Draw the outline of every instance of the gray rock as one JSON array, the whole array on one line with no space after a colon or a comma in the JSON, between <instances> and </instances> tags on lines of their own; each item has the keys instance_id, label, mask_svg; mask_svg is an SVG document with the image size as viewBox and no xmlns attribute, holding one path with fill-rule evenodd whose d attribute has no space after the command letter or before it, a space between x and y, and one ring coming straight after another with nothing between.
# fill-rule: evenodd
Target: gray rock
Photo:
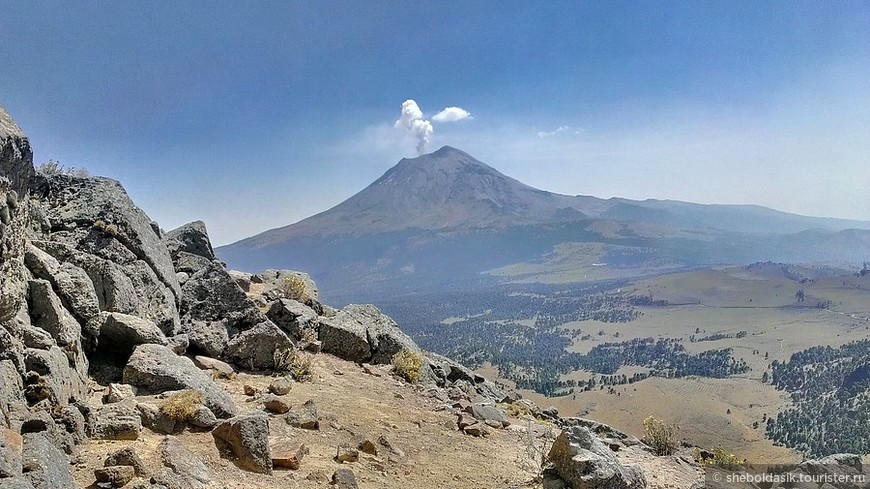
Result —
<instances>
[{"instance_id":1,"label":"gray rock","mask_svg":"<svg viewBox=\"0 0 870 489\"><path fill-rule=\"evenodd\" d=\"M293 381L290 377L284 376L285 377L280 377L272 381L268 387L268 391L273 394L280 396L284 395L289 394L292 388Z\"/></svg>"},{"instance_id":2,"label":"gray rock","mask_svg":"<svg viewBox=\"0 0 870 489\"><path fill-rule=\"evenodd\" d=\"M395 322L372 305L359 305L351 304L340 310L332 317L319 319L319 338L322 343L322 351L350 361L389 364L395 354L404 349L414 352L421 352L418 346L404 333L400 330Z\"/></svg>"},{"instance_id":3,"label":"gray rock","mask_svg":"<svg viewBox=\"0 0 870 489\"><path fill-rule=\"evenodd\" d=\"M139 316L148 315L148 308L140 308L140 295L134 286L134 282L127 274L130 270L107 259L77 250L66 244L53 241L32 241L35 246L50 254L58 260L70 263L77 266L85 271L92 282L97 295L100 311L117 312ZM137 277L137 285L144 286L142 277ZM143 301L151 296L142 294Z\"/></svg>"},{"instance_id":4,"label":"gray rock","mask_svg":"<svg viewBox=\"0 0 870 489\"><path fill-rule=\"evenodd\" d=\"M136 451L134 447L130 446L125 448L111 452L104 461L104 466L128 466L133 467L134 471L137 476L145 476L147 472L146 466Z\"/></svg>"},{"instance_id":5,"label":"gray rock","mask_svg":"<svg viewBox=\"0 0 870 489\"><path fill-rule=\"evenodd\" d=\"M178 279L179 284L183 286L186 281L190 278L190 273L186 272L177 272L176 275L177 281Z\"/></svg>"},{"instance_id":6,"label":"gray rock","mask_svg":"<svg viewBox=\"0 0 870 489\"><path fill-rule=\"evenodd\" d=\"M164 331L174 331L178 325L177 307L180 289L169 253L160 237L151 226L151 220L132 202L120 183L106 178L78 178L67 175L38 175L34 181L33 191L46 203L45 216L52 228L52 239L79 251L111 261L120 267L131 280L139 299L139 315L156 323Z\"/></svg>"},{"instance_id":7,"label":"gray rock","mask_svg":"<svg viewBox=\"0 0 870 489\"><path fill-rule=\"evenodd\" d=\"M500 427L507 426L510 424L504 411L494 406L481 404L473 404L470 408L470 414L478 420L486 422L492 421Z\"/></svg>"},{"instance_id":8,"label":"gray rock","mask_svg":"<svg viewBox=\"0 0 870 489\"><path fill-rule=\"evenodd\" d=\"M105 403L116 403L135 398L136 396L136 389L134 386L127 384L110 383L108 387L108 391L105 398Z\"/></svg>"},{"instance_id":9,"label":"gray rock","mask_svg":"<svg viewBox=\"0 0 870 489\"><path fill-rule=\"evenodd\" d=\"M270 413L281 414L287 413L290 409L292 405L288 398L281 396L277 396L273 394L269 394L261 399L265 409Z\"/></svg>"},{"instance_id":10,"label":"gray rock","mask_svg":"<svg viewBox=\"0 0 870 489\"><path fill-rule=\"evenodd\" d=\"M311 299L319 300L319 290L314 280L307 273L293 270L280 269L268 269L252 277L252 281L269 284L278 287L282 285L287 278L297 278L303 281L305 285L306 292Z\"/></svg>"},{"instance_id":11,"label":"gray rock","mask_svg":"<svg viewBox=\"0 0 870 489\"><path fill-rule=\"evenodd\" d=\"M296 347L288 336L270 321L266 320L245 331L231 338L224 353L224 357L243 368L258 370L275 369L275 351L286 351Z\"/></svg>"},{"instance_id":12,"label":"gray rock","mask_svg":"<svg viewBox=\"0 0 870 489\"><path fill-rule=\"evenodd\" d=\"M297 301L290 299L280 299L272 303L267 313L267 317L292 337L296 339L301 339L301 331L306 328L316 328L318 315L313 309Z\"/></svg>"},{"instance_id":13,"label":"gray rock","mask_svg":"<svg viewBox=\"0 0 870 489\"><path fill-rule=\"evenodd\" d=\"M337 468L333 474L331 480L331 484L337 489L358 489L358 484L354 472L347 468Z\"/></svg>"},{"instance_id":14,"label":"gray rock","mask_svg":"<svg viewBox=\"0 0 870 489\"><path fill-rule=\"evenodd\" d=\"M8 179L11 184L11 189L22 195L27 192L35 172L33 164L33 155L29 140L24 133L2 106L0 106L0 174Z\"/></svg>"},{"instance_id":15,"label":"gray rock","mask_svg":"<svg viewBox=\"0 0 870 489\"><path fill-rule=\"evenodd\" d=\"M210 370L213 374L215 376L219 378L232 378L235 374L235 369L227 363L210 357L200 355L196 355L193 359L194 364L198 367L204 370Z\"/></svg>"},{"instance_id":16,"label":"gray rock","mask_svg":"<svg viewBox=\"0 0 870 489\"><path fill-rule=\"evenodd\" d=\"M336 356L345 360L356 362L364 362L369 360L372 355L371 347L369 343L366 328L360 323L346 316L332 318L320 318L318 330L322 351Z\"/></svg>"},{"instance_id":17,"label":"gray rock","mask_svg":"<svg viewBox=\"0 0 870 489\"><path fill-rule=\"evenodd\" d=\"M25 347L46 350L57 344L50 334L44 330L36 327L29 326L25 326L23 330L21 339Z\"/></svg>"},{"instance_id":18,"label":"gray rock","mask_svg":"<svg viewBox=\"0 0 870 489\"><path fill-rule=\"evenodd\" d=\"M179 439L173 436L165 436L158 447L158 454L162 463L168 470L155 478L155 482L164 483L168 488L191 489L207 488L211 480L211 472L202 460L195 454L186 448ZM166 485L163 481L171 483Z\"/></svg>"},{"instance_id":19,"label":"gray rock","mask_svg":"<svg viewBox=\"0 0 870 489\"><path fill-rule=\"evenodd\" d=\"M52 408L50 404L47 400L36 404L31 412L24 414L21 420L21 424L19 430L22 435L33 433L41 433L56 447L62 450L69 455L74 455L77 453L76 440L71 433L66 432L64 427L57 424L48 410Z\"/></svg>"},{"instance_id":20,"label":"gray rock","mask_svg":"<svg viewBox=\"0 0 870 489\"><path fill-rule=\"evenodd\" d=\"M86 439L86 420L79 406L74 406L55 406L52 412L56 425L70 435L72 442L77 445L83 443Z\"/></svg>"},{"instance_id":21,"label":"gray rock","mask_svg":"<svg viewBox=\"0 0 870 489\"><path fill-rule=\"evenodd\" d=\"M582 426L587 428L606 444L616 444L626 446L634 446L639 445L643 442L637 438L622 432L608 425L589 419L577 417L573 417L561 418L557 418L557 423L561 429L565 429L571 426ZM534 415L534 408L531 413Z\"/></svg>"},{"instance_id":22,"label":"gray rock","mask_svg":"<svg viewBox=\"0 0 870 489\"><path fill-rule=\"evenodd\" d=\"M221 422L212 432L217 448L223 455L232 458L238 467L252 472L268 474L272 474L272 467L269 443L269 420L267 416L251 415L232 418Z\"/></svg>"},{"instance_id":23,"label":"gray rock","mask_svg":"<svg viewBox=\"0 0 870 489\"><path fill-rule=\"evenodd\" d=\"M24 405L24 388L21 376L13 361L8 359L0 360L0 419L8 420L12 417L12 413L18 405ZM1 327L0 332L6 332ZM2 342L0 342L0 347L3 347ZM23 357L21 361L23 368Z\"/></svg>"},{"instance_id":24,"label":"gray rock","mask_svg":"<svg viewBox=\"0 0 870 489\"><path fill-rule=\"evenodd\" d=\"M27 374L24 390L25 395L29 403L34 403L44 399L49 399L52 404L67 405L71 399L82 400L86 399L87 393L87 361L82 351L70 351L54 346L46 350L28 348L24 350L25 369L33 374Z\"/></svg>"},{"instance_id":25,"label":"gray rock","mask_svg":"<svg viewBox=\"0 0 870 489\"><path fill-rule=\"evenodd\" d=\"M6 428L0 428L0 481L4 478L14 477L21 474L22 468L23 438L16 432Z\"/></svg>"},{"instance_id":26,"label":"gray rock","mask_svg":"<svg viewBox=\"0 0 870 489\"><path fill-rule=\"evenodd\" d=\"M244 272L233 270L229 270L228 272L230 275L236 282L243 291L248 292L250 291L252 280L252 274Z\"/></svg>"},{"instance_id":27,"label":"gray rock","mask_svg":"<svg viewBox=\"0 0 870 489\"><path fill-rule=\"evenodd\" d=\"M0 249L2 249L2 260L0 260L0 275L3 279L0 283L0 322L11 320L23 307L27 294L27 283L28 275L24 259L25 253L26 233L31 220L29 199L16 204L17 208L12 208L8 204L12 196L18 197L9 180L0 174L0 238ZM0 140L0 167L6 166L8 162L6 151L9 147L7 142Z\"/></svg>"},{"instance_id":28,"label":"gray rock","mask_svg":"<svg viewBox=\"0 0 870 489\"><path fill-rule=\"evenodd\" d=\"M207 231L205 224L201 221L195 221L165 233L164 240L172 258L175 259L179 252L183 252L206 258L210 261L215 260L215 255Z\"/></svg>"},{"instance_id":29,"label":"gray rock","mask_svg":"<svg viewBox=\"0 0 870 489\"><path fill-rule=\"evenodd\" d=\"M137 440L142 427L142 418L135 405L131 403L114 403L91 409L87 421L89 436L94 439L121 440Z\"/></svg>"},{"instance_id":30,"label":"gray rock","mask_svg":"<svg viewBox=\"0 0 870 489\"><path fill-rule=\"evenodd\" d=\"M100 331L100 341L107 340L113 346L126 353L131 353L135 347L141 344L150 344L167 345L168 341L163 333L153 322L134 316L121 313L101 312L102 324Z\"/></svg>"},{"instance_id":31,"label":"gray rock","mask_svg":"<svg viewBox=\"0 0 870 489\"><path fill-rule=\"evenodd\" d=\"M587 428L580 426L572 426L560 434L556 439L548 455L560 477L575 489L640 489L646 487L646 481L642 472L636 466L629 467L622 465L610 449L605 445Z\"/></svg>"},{"instance_id":32,"label":"gray rock","mask_svg":"<svg viewBox=\"0 0 870 489\"><path fill-rule=\"evenodd\" d=\"M188 278L183 280L186 282L190 275L194 274L198 271L208 266L212 263L212 259L181 251L183 252L178 252L177 256L173 261L177 271L176 276L177 278L179 273L188 273Z\"/></svg>"},{"instance_id":33,"label":"gray rock","mask_svg":"<svg viewBox=\"0 0 870 489\"><path fill-rule=\"evenodd\" d=\"M227 321L206 321L188 320L182 325L181 330L188 339L189 346L211 357L221 357L229 342L229 335Z\"/></svg>"},{"instance_id":34,"label":"gray rock","mask_svg":"<svg viewBox=\"0 0 870 489\"><path fill-rule=\"evenodd\" d=\"M219 421L212 411L205 406L199 405L190 420L187 420L189 424L197 428L204 429L210 429L217 425Z\"/></svg>"},{"instance_id":35,"label":"gray rock","mask_svg":"<svg viewBox=\"0 0 870 489\"><path fill-rule=\"evenodd\" d=\"M156 433L163 434L170 434L179 432L184 428L186 423L168 416L155 405L144 403L137 403L136 408L140 415L141 421L143 426Z\"/></svg>"},{"instance_id":36,"label":"gray rock","mask_svg":"<svg viewBox=\"0 0 870 489\"><path fill-rule=\"evenodd\" d=\"M84 325L93 324L100 312L98 298L92 281L84 270L70 263L61 263L52 256L33 245L28 243L26 250L25 259L26 265L36 277L48 281L61 298L64 304L77 319ZM93 331L88 327L88 333Z\"/></svg>"},{"instance_id":37,"label":"gray rock","mask_svg":"<svg viewBox=\"0 0 870 489\"><path fill-rule=\"evenodd\" d=\"M35 489L50 489L76 487L69 462L65 454L55 446L53 442L42 433L28 433L23 436L24 442L22 462L22 469L25 477Z\"/></svg>"},{"instance_id":38,"label":"gray rock","mask_svg":"<svg viewBox=\"0 0 870 489\"><path fill-rule=\"evenodd\" d=\"M60 298L56 295L52 289L51 283L45 280L32 280L28 282L30 315L33 325L49 333L59 346L75 345L79 343L82 331L80 325L70 313L64 308Z\"/></svg>"},{"instance_id":39,"label":"gray rock","mask_svg":"<svg viewBox=\"0 0 870 489\"><path fill-rule=\"evenodd\" d=\"M221 264L217 262L211 262L207 266L193 274L185 283L182 289L182 314L184 322L200 321L214 323L223 323L225 329L243 330L258 324L266 319L254 302L250 300L244 292Z\"/></svg>"},{"instance_id":40,"label":"gray rock","mask_svg":"<svg viewBox=\"0 0 870 489\"><path fill-rule=\"evenodd\" d=\"M26 477L22 475L10 478L0 478L0 489L34 489L34 487Z\"/></svg>"},{"instance_id":41,"label":"gray rock","mask_svg":"<svg viewBox=\"0 0 870 489\"><path fill-rule=\"evenodd\" d=\"M107 466L94 469L94 474L97 484L107 484L111 487L122 487L132 480L136 475L135 469L132 466L121 465Z\"/></svg>"},{"instance_id":42,"label":"gray rock","mask_svg":"<svg viewBox=\"0 0 870 489\"><path fill-rule=\"evenodd\" d=\"M311 430L319 430L319 419L316 406L313 400L309 400L302 405L291 408L284 420L291 426L297 428Z\"/></svg>"},{"instance_id":43,"label":"gray rock","mask_svg":"<svg viewBox=\"0 0 870 489\"><path fill-rule=\"evenodd\" d=\"M179 334L168 338L168 345L172 350L172 351L178 355L185 355L190 343L189 336L186 334Z\"/></svg>"},{"instance_id":44,"label":"gray rock","mask_svg":"<svg viewBox=\"0 0 870 489\"><path fill-rule=\"evenodd\" d=\"M237 409L229 395L214 382L209 375L196 367L190 359L176 355L168 347L150 344L137 346L123 372L124 382L156 393L172 390L194 389L202 393L204 397L204 404L217 416L223 418L233 416L237 413Z\"/></svg>"},{"instance_id":45,"label":"gray rock","mask_svg":"<svg viewBox=\"0 0 870 489\"><path fill-rule=\"evenodd\" d=\"M335 460L340 463L356 463L359 459L359 450L349 445L341 445L337 447L336 453Z\"/></svg>"}]
</instances>

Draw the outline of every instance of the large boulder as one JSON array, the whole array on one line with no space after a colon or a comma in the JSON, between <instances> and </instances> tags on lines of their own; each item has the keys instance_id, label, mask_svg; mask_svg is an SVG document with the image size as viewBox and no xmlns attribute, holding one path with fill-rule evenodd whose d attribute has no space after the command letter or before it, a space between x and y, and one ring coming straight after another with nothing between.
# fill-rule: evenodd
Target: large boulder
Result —
<instances>
[{"instance_id":1,"label":"large boulder","mask_svg":"<svg viewBox=\"0 0 870 489\"><path fill-rule=\"evenodd\" d=\"M18 312L25 301L27 289L27 280L24 261L25 233L30 223L30 215L28 199L23 198L29 189L34 173L30 143L20 128L0 105L0 278L0 322L9 320Z\"/></svg>"},{"instance_id":2,"label":"large boulder","mask_svg":"<svg viewBox=\"0 0 870 489\"><path fill-rule=\"evenodd\" d=\"M120 265L110 260L74 249L68 245L59 242L34 240L33 245L51 255L57 260L75 265L85 271L91 280L97 297L100 311L118 312L143 317L156 317L153 313L149 314L148 307L141 307L140 294L134 286L134 281L127 275L127 271ZM165 296L161 291L157 297L157 302L154 306L159 308ZM137 284L141 286L145 285L142 277L137 277ZM144 301L148 296L147 287L141 294Z\"/></svg>"},{"instance_id":3,"label":"large boulder","mask_svg":"<svg viewBox=\"0 0 870 489\"><path fill-rule=\"evenodd\" d=\"M254 302L250 300L244 292L221 264L215 261L210 263L189 277L182 287L182 323L181 332L188 334L191 347L212 357L221 357L230 337L267 320L266 316L261 312Z\"/></svg>"},{"instance_id":4,"label":"large boulder","mask_svg":"<svg viewBox=\"0 0 870 489\"><path fill-rule=\"evenodd\" d=\"M167 435L159 444L157 452L164 469L154 477L155 482L170 488L181 488L198 489L208 487L211 480L211 472L205 464L202 459L185 447L177 437Z\"/></svg>"},{"instance_id":5,"label":"large boulder","mask_svg":"<svg viewBox=\"0 0 870 489\"><path fill-rule=\"evenodd\" d=\"M24 435L23 464L24 477L30 482L35 489L51 489L71 487L75 487L75 484L69 461L64 453L56 447L54 443L46 437L44 433L28 433Z\"/></svg>"},{"instance_id":6,"label":"large boulder","mask_svg":"<svg viewBox=\"0 0 870 489\"><path fill-rule=\"evenodd\" d=\"M165 233L164 240L174 262L176 263L181 253L185 253L196 256L206 258L209 262L215 259L215 255L207 231L205 224L201 221L195 221ZM177 266L176 271L181 271Z\"/></svg>"},{"instance_id":7,"label":"large boulder","mask_svg":"<svg viewBox=\"0 0 870 489\"><path fill-rule=\"evenodd\" d=\"M69 263L61 263L52 256L33 245L28 243L26 250L25 261L28 268L36 277L50 282L72 314L87 327L99 322L99 303L93 283L85 271L78 267ZM92 326L88 331L93 334L96 327Z\"/></svg>"},{"instance_id":8,"label":"large boulder","mask_svg":"<svg viewBox=\"0 0 870 489\"><path fill-rule=\"evenodd\" d=\"M192 389L201 392L204 397L204 404L219 417L224 418L236 415L237 409L229 395L215 383L209 375L195 366L189 358L176 355L171 349L165 346L152 344L142 344L135 349L123 371L123 381L146 391L158 393L170 390Z\"/></svg>"},{"instance_id":9,"label":"large boulder","mask_svg":"<svg viewBox=\"0 0 870 489\"><path fill-rule=\"evenodd\" d=\"M255 275L253 279L258 282L268 284L275 287L281 287L286 280L293 278L301 280L305 285L305 291L309 298L318 301L319 299L319 290L314 280L307 273L294 270L276 269L268 269Z\"/></svg>"},{"instance_id":10,"label":"large boulder","mask_svg":"<svg viewBox=\"0 0 870 489\"><path fill-rule=\"evenodd\" d=\"M24 354L25 367L27 372L24 388L24 393L28 402L32 404L48 398L52 405L66 405L72 401L84 401L87 397L87 360L81 351L72 352L53 345L48 350L29 348L25 349Z\"/></svg>"},{"instance_id":11,"label":"large boulder","mask_svg":"<svg viewBox=\"0 0 870 489\"><path fill-rule=\"evenodd\" d=\"M301 331L307 328L316 328L317 324L318 314L310 307L295 300L294 299L280 299L272 303L267 313L268 318L294 338L300 339Z\"/></svg>"},{"instance_id":12,"label":"large boulder","mask_svg":"<svg viewBox=\"0 0 870 489\"><path fill-rule=\"evenodd\" d=\"M349 361L387 364L391 362L394 355L404 349L414 352L421 353L420 349L409 336L405 334L391 318L383 314L373 305L359 305L351 304L340 310L332 317L320 318L318 330L323 351Z\"/></svg>"},{"instance_id":13,"label":"large boulder","mask_svg":"<svg viewBox=\"0 0 870 489\"><path fill-rule=\"evenodd\" d=\"M22 470L22 462L23 440L20 434L7 428L0 427L0 479L14 477L21 474Z\"/></svg>"},{"instance_id":14,"label":"large boulder","mask_svg":"<svg viewBox=\"0 0 870 489\"><path fill-rule=\"evenodd\" d=\"M217 447L223 456L231 458L241 469L259 473L272 474L272 462L269 444L269 417L261 415L247 415L229 419L216 426L212 432Z\"/></svg>"},{"instance_id":15,"label":"large boulder","mask_svg":"<svg viewBox=\"0 0 870 489\"><path fill-rule=\"evenodd\" d=\"M224 356L228 360L243 368L254 370L269 370L275 368L275 353L292 350L295 346L293 341L280 329L273 323L267 320L258 324L250 329L244 331L229 340Z\"/></svg>"},{"instance_id":16,"label":"large boulder","mask_svg":"<svg viewBox=\"0 0 870 489\"><path fill-rule=\"evenodd\" d=\"M22 195L26 193L28 189L35 172L33 165L33 155L29 140L21 129L3 107L0 105L0 176L7 178L10 183L11 189Z\"/></svg>"},{"instance_id":17,"label":"large boulder","mask_svg":"<svg viewBox=\"0 0 870 489\"><path fill-rule=\"evenodd\" d=\"M104 405L90 410L87 422L89 436L93 439L122 440L137 440L142 427L142 418L133 402L125 402Z\"/></svg>"},{"instance_id":18,"label":"large boulder","mask_svg":"<svg viewBox=\"0 0 870 489\"><path fill-rule=\"evenodd\" d=\"M78 345L81 337L81 326L69 312L64 308L60 298L55 294L50 283L46 280L30 280L29 285L29 294L30 318L33 325L47 332L59 346Z\"/></svg>"},{"instance_id":19,"label":"large boulder","mask_svg":"<svg viewBox=\"0 0 870 489\"><path fill-rule=\"evenodd\" d=\"M641 489L646 487L646 480L638 467L622 465L612 451L587 428L582 426L572 426L563 431L555 440L547 456L553 464L560 477L574 489Z\"/></svg>"},{"instance_id":20,"label":"large boulder","mask_svg":"<svg viewBox=\"0 0 870 489\"><path fill-rule=\"evenodd\" d=\"M81 177L65 174L48 175L38 174L35 178L32 192L41 198L41 210L49 231L47 237L50 241L60 242L72 248L110 261L120 266L131 280L138 295L142 316L157 323L164 331L173 331L178 325L177 307L181 291L169 253L159 234L159 230L145 213L134 204L119 182L106 178Z\"/></svg>"},{"instance_id":21,"label":"large boulder","mask_svg":"<svg viewBox=\"0 0 870 489\"><path fill-rule=\"evenodd\" d=\"M105 339L111 345L120 349L125 353L131 353L135 347L141 344L149 344L168 345L167 338L159 328L152 322L138 317L120 313L103 312L101 315L102 319L102 325L100 331L100 339L102 343Z\"/></svg>"}]
</instances>

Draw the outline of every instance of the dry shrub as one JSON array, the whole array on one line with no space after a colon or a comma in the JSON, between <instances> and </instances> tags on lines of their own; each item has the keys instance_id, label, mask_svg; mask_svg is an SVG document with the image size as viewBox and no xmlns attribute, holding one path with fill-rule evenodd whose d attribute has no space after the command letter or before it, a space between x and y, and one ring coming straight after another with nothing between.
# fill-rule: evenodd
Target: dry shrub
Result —
<instances>
[{"instance_id":1,"label":"dry shrub","mask_svg":"<svg viewBox=\"0 0 870 489\"><path fill-rule=\"evenodd\" d=\"M167 417L179 421L187 421L193 418L197 408L203 401L203 394L194 390L184 390L168 397L161 405L159 409L162 414Z\"/></svg>"},{"instance_id":2,"label":"dry shrub","mask_svg":"<svg viewBox=\"0 0 870 489\"><path fill-rule=\"evenodd\" d=\"M309 300L309 296L305 282L303 279L297 276L285 277L280 286L280 290L283 294L285 298L291 299L303 303L307 302Z\"/></svg>"},{"instance_id":3,"label":"dry shrub","mask_svg":"<svg viewBox=\"0 0 870 489\"><path fill-rule=\"evenodd\" d=\"M510 416L519 418L524 416L531 415L531 410L529 406L525 403L519 402L515 402L506 406L506 411Z\"/></svg>"},{"instance_id":4,"label":"dry shrub","mask_svg":"<svg viewBox=\"0 0 870 489\"><path fill-rule=\"evenodd\" d=\"M273 356L274 366L275 371L288 374L297 382L311 381L313 374L313 358L312 356L293 348L286 348L284 349L276 349Z\"/></svg>"},{"instance_id":5,"label":"dry shrub","mask_svg":"<svg viewBox=\"0 0 870 489\"><path fill-rule=\"evenodd\" d=\"M304 327L299 333L299 340L304 343L312 343L318 340L318 333L314 328L310 327Z\"/></svg>"},{"instance_id":6,"label":"dry shrub","mask_svg":"<svg viewBox=\"0 0 870 489\"><path fill-rule=\"evenodd\" d=\"M669 424L652 416L650 416L643 420L644 432L644 436L643 441L652 448L656 455L672 455L678 446L679 430L679 426L674 423Z\"/></svg>"},{"instance_id":7,"label":"dry shrub","mask_svg":"<svg viewBox=\"0 0 870 489\"><path fill-rule=\"evenodd\" d=\"M712 450L712 457L706 457L702 456L701 449L695 448L694 452L694 460L700 464L714 466L726 470L732 471L737 470L745 465L745 461L738 459L735 454L726 450L720 446Z\"/></svg>"},{"instance_id":8,"label":"dry shrub","mask_svg":"<svg viewBox=\"0 0 870 489\"><path fill-rule=\"evenodd\" d=\"M410 351L411 350L403 349L392 358L392 364L394 365L396 373L410 383L415 383L420 381L422 373L423 359L422 353Z\"/></svg>"}]
</instances>

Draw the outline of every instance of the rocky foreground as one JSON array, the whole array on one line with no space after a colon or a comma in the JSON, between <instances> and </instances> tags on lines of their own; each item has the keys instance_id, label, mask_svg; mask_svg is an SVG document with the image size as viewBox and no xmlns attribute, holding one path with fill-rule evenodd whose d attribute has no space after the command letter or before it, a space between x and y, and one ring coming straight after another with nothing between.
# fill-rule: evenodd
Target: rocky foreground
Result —
<instances>
[{"instance_id":1,"label":"rocky foreground","mask_svg":"<svg viewBox=\"0 0 870 489\"><path fill-rule=\"evenodd\" d=\"M339 488L474 487L620 488L687 487L697 484L700 468L686 453L658 458L642 442L589 420L559 417L554 410L541 410L514 392L487 380L447 358L424 352L374 305L352 305L336 310L319 302L316 284L302 272L273 270L254 275L229 271L215 256L203 223L195 222L166 233L134 204L118 182L51 169L34 170L29 140L0 107L0 242L2 249L0 296L0 488L134 487L139 488L323 487L327 483ZM397 354L411 360L411 367L396 363Z\"/></svg>"}]
</instances>

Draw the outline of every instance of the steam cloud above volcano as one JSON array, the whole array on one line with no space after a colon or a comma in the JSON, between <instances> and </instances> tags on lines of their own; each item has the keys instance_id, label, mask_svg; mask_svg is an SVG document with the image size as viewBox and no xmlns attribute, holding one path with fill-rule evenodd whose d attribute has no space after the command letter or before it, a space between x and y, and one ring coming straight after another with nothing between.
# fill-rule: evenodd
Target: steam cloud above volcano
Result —
<instances>
[{"instance_id":1,"label":"steam cloud above volcano","mask_svg":"<svg viewBox=\"0 0 870 489\"><path fill-rule=\"evenodd\" d=\"M423 113L416 101L411 98L402 103L401 115L395 123L395 127L404 129L414 136L417 142L416 149L418 154L424 153L430 137L434 131L433 123L428 120L423 118ZM432 120L440 123L445 122L453 122L473 118L467 110L453 106L447 107L433 116Z\"/></svg>"}]
</instances>

